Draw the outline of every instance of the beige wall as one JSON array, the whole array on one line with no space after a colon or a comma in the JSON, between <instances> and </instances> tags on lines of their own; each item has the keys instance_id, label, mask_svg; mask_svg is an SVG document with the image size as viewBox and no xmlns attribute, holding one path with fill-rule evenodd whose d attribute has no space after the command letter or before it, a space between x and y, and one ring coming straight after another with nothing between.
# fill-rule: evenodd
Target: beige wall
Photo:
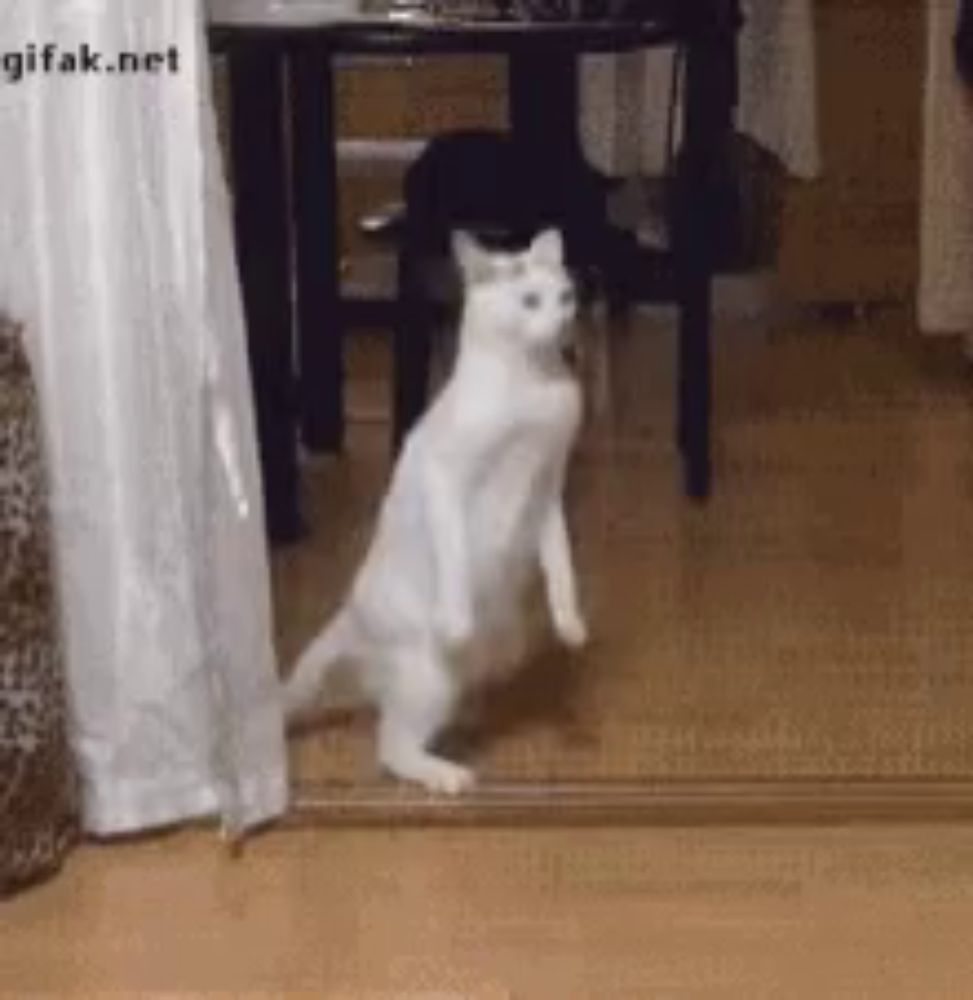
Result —
<instances>
[{"instance_id":1,"label":"beige wall","mask_svg":"<svg viewBox=\"0 0 973 1000\"><path fill-rule=\"evenodd\" d=\"M925 51L922 0L817 0L820 124L824 171L821 179L811 184L790 184L785 206L780 266L784 292L801 299L852 300L912 296L918 274L918 211L922 77Z\"/></svg>"}]
</instances>

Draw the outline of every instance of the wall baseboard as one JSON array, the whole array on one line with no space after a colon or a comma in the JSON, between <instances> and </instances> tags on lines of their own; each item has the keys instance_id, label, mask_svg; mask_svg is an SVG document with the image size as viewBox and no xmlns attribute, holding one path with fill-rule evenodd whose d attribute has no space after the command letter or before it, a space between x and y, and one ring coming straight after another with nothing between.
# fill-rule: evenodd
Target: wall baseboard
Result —
<instances>
[{"instance_id":1,"label":"wall baseboard","mask_svg":"<svg viewBox=\"0 0 973 1000\"><path fill-rule=\"evenodd\" d=\"M302 783L295 786L289 826L326 825L568 826L614 825L667 826L816 824L827 825L873 822L967 822L973 820L973 781L915 780L861 780L620 782L602 781L556 782L541 784L517 783L486 783L467 795L454 799L429 796L399 785L350 786Z\"/></svg>"}]
</instances>

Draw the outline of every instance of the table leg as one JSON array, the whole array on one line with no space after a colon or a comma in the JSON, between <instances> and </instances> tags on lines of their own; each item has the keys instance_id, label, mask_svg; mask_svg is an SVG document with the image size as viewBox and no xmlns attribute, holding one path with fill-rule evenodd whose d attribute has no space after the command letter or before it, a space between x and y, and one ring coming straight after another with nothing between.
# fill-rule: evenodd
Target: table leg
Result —
<instances>
[{"instance_id":1,"label":"table leg","mask_svg":"<svg viewBox=\"0 0 973 1000\"><path fill-rule=\"evenodd\" d=\"M234 194L234 220L238 261L246 321L260 461L262 470L267 528L272 543L292 543L303 533L299 509L292 360L292 320L290 302L290 261L285 192L286 165L282 116L282 69L280 57L271 50L249 48L232 51L228 58L230 86L230 148Z\"/></svg>"},{"instance_id":2,"label":"table leg","mask_svg":"<svg viewBox=\"0 0 973 1000\"><path fill-rule=\"evenodd\" d=\"M715 2L712 16L693 34L687 46L684 138L678 165L674 250L680 311L679 330L677 438L683 456L686 493L695 500L706 500L711 493L712 333L712 287L719 234L713 231L721 216L721 186L732 131L735 96L735 28L730 17L734 4ZM720 10L728 15L721 21Z\"/></svg>"},{"instance_id":3,"label":"table leg","mask_svg":"<svg viewBox=\"0 0 973 1000\"><path fill-rule=\"evenodd\" d=\"M550 164L552 169L581 164L584 159L578 131L579 99L577 61L574 53L556 53L525 52L511 54L508 63L508 93L510 129L513 136L535 156Z\"/></svg>"},{"instance_id":4,"label":"table leg","mask_svg":"<svg viewBox=\"0 0 973 1000\"><path fill-rule=\"evenodd\" d=\"M341 452L344 442L344 378L343 333L340 318L340 270L337 165L334 102L334 68L330 55L300 50L290 55L291 161L294 238L296 262L296 296L301 419L304 444L313 452Z\"/></svg>"}]
</instances>

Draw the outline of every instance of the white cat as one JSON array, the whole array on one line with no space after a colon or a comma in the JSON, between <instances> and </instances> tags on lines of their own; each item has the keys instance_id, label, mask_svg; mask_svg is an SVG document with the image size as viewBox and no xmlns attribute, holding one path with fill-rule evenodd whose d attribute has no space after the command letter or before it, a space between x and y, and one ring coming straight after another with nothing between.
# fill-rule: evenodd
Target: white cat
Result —
<instances>
[{"instance_id":1,"label":"white cat","mask_svg":"<svg viewBox=\"0 0 973 1000\"><path fill-rule=\"evenodd\" d=\"M388 772L434 791L456 794L473 784L473 771L430 753L430 745L450 721L463 688L521 656L524 599L533 574L541 568L554 629L565 644L580 648L588 634L581 614L562 502L566 464L581 421L581 392L565 357L576 309L574 287L564 267L562 238L549 229L518 255L488 252L464 232L455 235L452 246L463 278L464 300L455 367L440 394L407 438L379 516L376 533L344 606L301 656L285 686L285 710L291 721L315 705L331 667L344 660L358 668L364 690L379 708L378 758Z\"/></svg>"}]
</instances>

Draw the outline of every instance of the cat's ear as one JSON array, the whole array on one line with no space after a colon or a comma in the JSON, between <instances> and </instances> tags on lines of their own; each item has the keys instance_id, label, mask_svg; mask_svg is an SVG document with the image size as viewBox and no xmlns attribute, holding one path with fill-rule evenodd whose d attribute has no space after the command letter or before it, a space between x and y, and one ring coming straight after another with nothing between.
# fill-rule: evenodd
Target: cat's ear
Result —
<instances>
[{"instance_id":1,"label":"cat's ear","mask_svg":"<svg viewBox=\"0 0 973 1000\"><path fill-rule=\"evenodd\" d=\"M564 258L564 248L562 235L559 230L551 228L543 231L536 236L530 246L528 253L531 262L536 265L549 268L559 268L563 266Z\"/></svg>"},{"instance_id":2,"label":"cat's ear","mask_svg":"<svg viewBox=\"0 0 973 1000\"><path fill-rule=\"evenodd\" d=\"M454 258L466 283L471 284L481 283L490 279L493 274L493 264L489 254L470 233L460 230L452 233L452 246Z\"/></svg>"}]
</instances>

